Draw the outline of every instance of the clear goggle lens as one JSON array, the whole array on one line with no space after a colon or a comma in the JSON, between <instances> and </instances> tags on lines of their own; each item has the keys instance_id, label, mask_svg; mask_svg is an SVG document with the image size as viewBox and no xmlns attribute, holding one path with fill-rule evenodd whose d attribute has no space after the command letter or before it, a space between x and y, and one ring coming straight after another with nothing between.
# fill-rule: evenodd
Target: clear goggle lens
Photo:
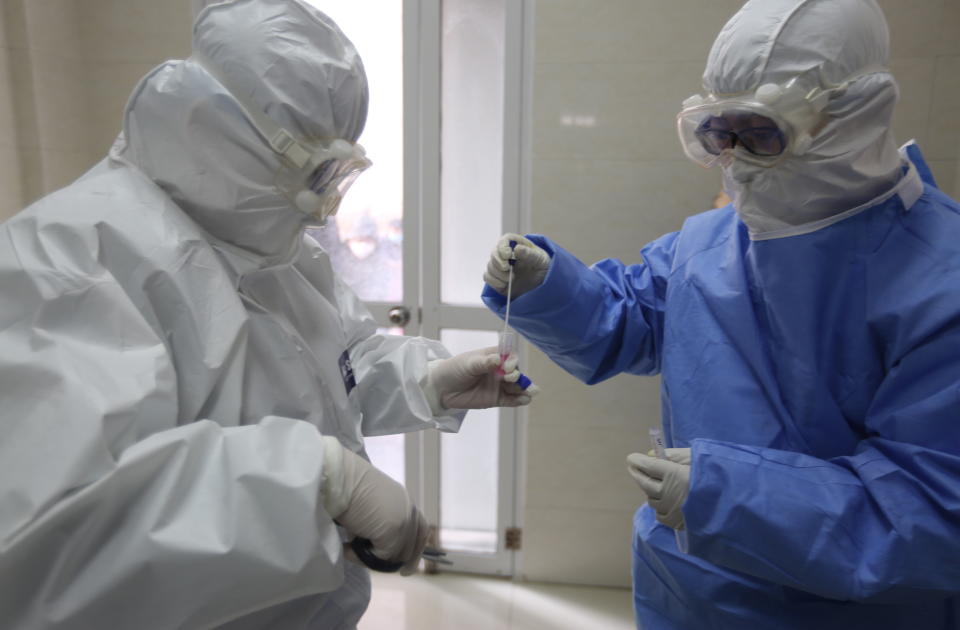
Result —
<instances>
[{"instance_id":1,"label":"clear goggle lens","mask_svg":"<svg viewBox=\"0 0 960 630\"><path fill-rule=\"evenodd\" d=\"M311 215L322 222L329 216L335 214L343 197L359 175L371 166L371 161L365 157L365 152L359 144L352 144L344 140L334 140L333 142L319 146L304 166L298 169L284 167L278 174L278 185L301 211Z\"/></svg>"},{"instance_id":2,"label":"clear goggle lens","mask_svg":"<svg viewBox=\"0 0 960 630\"><path fill-rule=\"evenodd\" d=\"M678 130L683 150L691 160L705 167L713 166L723 155L735 154L739 158L763 166L773 166L788 149L789 137L784 126L769 116L751 110L737 109L723 110L712 108L696 108L682 112L678 117Z\"/></svg>"},{"instance_id":3,"label":"clear goggle lens","mask_svg":"<svg viewBox=\"0 0 960 630\"><path fill-rule=\"evenodd\" d=\"M369 165L370 165L369 160L364 167L347 170L340 169L340 173L332 178L316 178L309 186L309 190L317 196L321 204L318 210L312 214L323 220L336 214L338 210L343 197L356 179Z\"/></svg>"},{"instance_id":4,"label":"clear goggle lens","mask_svg":"<svg viewBox=\"0 0 960 630\"><path fill-rule=\"evenodd\" d=\"M708 116L697 127L695 135L706 152L717 156L725 150L732 150L740 146L753 155L764 157L775 157L780 155L786 150L786 136L773 120L763 116L746 113L736 112L727 115L719 116Z\"/></svg>"},{"instance_id":5,"label":"clear goggle lens","mask_svg":"<svg viewBox=\"0 0 960 630\"><path fill-rule=\"evenodd\" d=\"M330 158L322 161L307 178L306 187L317 195L324 195L333 191L340 195L344 195L359 175L371 165L370 161L364 157L352 157L346 160L334 158Z\"/></svg>"}]
</instances>

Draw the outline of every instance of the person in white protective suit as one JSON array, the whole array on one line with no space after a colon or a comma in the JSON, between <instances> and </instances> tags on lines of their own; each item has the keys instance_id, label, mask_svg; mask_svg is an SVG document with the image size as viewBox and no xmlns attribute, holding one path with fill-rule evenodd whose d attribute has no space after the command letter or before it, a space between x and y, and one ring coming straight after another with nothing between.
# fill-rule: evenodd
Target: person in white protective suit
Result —
<instances>
[{"instance_id":1,"label":"person in white protective suit","mask_svg":"<svg viewBox=\"0 0 960 630\"><path fill-rule=\"evenodd\" d=\"M332 271L327 255L303 231L333 211L348 182L369 164L356 142L364 124L368 95L363 66L353 46L330 19L301 0L238 0L209 6L196 18L191 59L164 63L141 80L126 107L122 133L107 158L74 183L42 199L0 226L0 624L5 629L352 628L371 597L367 569L344 559L343 542L354 535L371 540L376 556L415 567L428 535L423 516L400 487L364 459L363 437L430 428L457 431L466 409L527 404L533 392L519 389L514 358L498 378L496 348L451 357L437 341L379 334L370 313Z\"/></svg>"}]
</instances>

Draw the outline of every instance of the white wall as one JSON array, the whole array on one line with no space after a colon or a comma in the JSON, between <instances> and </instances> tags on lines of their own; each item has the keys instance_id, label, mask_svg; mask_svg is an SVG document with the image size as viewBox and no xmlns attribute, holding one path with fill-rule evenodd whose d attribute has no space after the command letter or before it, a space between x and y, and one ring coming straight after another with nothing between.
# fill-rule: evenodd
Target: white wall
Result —
<instances>
[{"instance_id":1,"label":"white wall","mask_svg":"<svg viewBox=\"0 0 960 630\"><path fill-rule=\"evenodd\" d=\"M121 128L123 112L130 94L140 78L161 62L170 59L183 59L191 54L192 9L189 0L75 0L83 9L78 16L85 61L88 68L85 77L89 114L91 145L99 159L104 156Z\"/></svg>"},{"instance_id":2,"label":"white wall","mask_svg":"<svg viewBox=\"0 0 960 630\"><path fill-rule=\"evenodd\" d=\"M23 199L21 179L21 167L18 148L19 142L17 131L15 93L11 88L12 78L10 62L11 58L11 50L6 33L8 29L6 11L0 11L0 86L8 86L8 89L0 89L0 192L0 222L20 209Z\"/></svg>"},{"instance_id":3,"label":"white wall","mask_svg":"<svg viewBox=\"0 0 960 630\"><path fill-rule=\"evenodd\" d=\"M85 149L87 145L86 104L85 91L81 79L82 65L77 52L80 45L76 22L76 3L72 1L32 2L25 0L8 0L2 4L4 29L2 83L5 99L10 107L9 115L3 122L5 153L2 165L5 183L0 210L5 217L19 210L22 205L48 191L69 182L87 163Z\"/></svg>"},{"instance_id":4,"label":"white wall","mask_svg":"<svg viewBox=\"0 0 960 630\"><path fill-rule=\"evenodd\" d=\"M46 193L67 185L104 156L121 127L121 115L129 94L139 78L162 60L189 56L191 15L189 0L5 0L0 8L0 221Z\"/></svg>"},{"instance_id":5,"label":"white wall","mask_svg":"<svg viewBox=\"0 0 960 630\"><path fill-rule=\"evenodd\" d=\"M665 232L677 229L685 216L708 208L720 187L718 174L698 168L684 159L672 124L682 99L698 90L707 52L721 26L742 3L738 0L538 0L535 5L532 231L548 234L587 263L609 256L638 263L640 247ZM585 386L552 364L545 356L535 352L528 370L545 390L530 410L523 564L523 576L533 580L628 586L629 582L631 516L642 499L625 472L624 458L628 452L649 449L647 427L660 423L657 379L624 375L594 387ZM898 139L918 138L943 189L960 194L960 3L955 0L880 0L890 22L894 72L902 85L902 100L894 122Z\"/></svg>"}]
</instances>

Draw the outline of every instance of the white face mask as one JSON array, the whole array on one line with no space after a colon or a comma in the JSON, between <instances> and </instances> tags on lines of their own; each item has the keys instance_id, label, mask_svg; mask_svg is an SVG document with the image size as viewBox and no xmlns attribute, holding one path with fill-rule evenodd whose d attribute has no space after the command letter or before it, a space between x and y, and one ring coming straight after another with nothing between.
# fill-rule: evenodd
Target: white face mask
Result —
<instances>
[{"instance_id":1,"label":"white face mask","mask_svg":"<svg viewBox=\"0 0 960 630\"><path fill-rule=\"evenodd\" d=\"M770 169L768 169L747 163L735 159L728 165L723 167L723 171L725 182L728 178L732 186L741 188L750 184Z\"/></svg>"}]
</instances>

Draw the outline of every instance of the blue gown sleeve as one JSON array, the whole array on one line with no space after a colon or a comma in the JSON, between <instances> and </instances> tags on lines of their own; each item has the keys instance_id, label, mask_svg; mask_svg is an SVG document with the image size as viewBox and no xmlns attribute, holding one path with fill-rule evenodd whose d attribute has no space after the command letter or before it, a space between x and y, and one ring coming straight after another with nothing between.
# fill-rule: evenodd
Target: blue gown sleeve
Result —
<instances>
[{"instance_id":1,"label":"blue gown sleeve","mask_svg":"<svg viewBox=\"0 0 960 630\"><path fill-rule=\"evenodd\" d=\"M683 509L690 536L690 552L710 562L836 600L899 602L932 600L955 596L960 589L960 415L960 381L957 377L960 352L960 324L954 324L910 351L890 370L876 395L866 421L868 436L852 456L823 460L803 454L704 440L694 440L690 493Z\"/></svg>"},{"instance_id":2,"label":"blue gown sleeve","mask_svg":"<svg viewBox=\"0 0 960 630\"><path fill-rule=\"evenodd\" d=\"M530 235L530 239L548 252L552 260L547 276L540 286L514 300L511 305L510 325L572 375L591 385L623 372L648 375L659 373L663 332L663 314L666 289L678 235L672 232L642 249L643 263L628 266L615 259L605 259L588 268L574 256L544 236ZM482 295L484 303L503 319L506 298L486 284Z\"/></svg>"}]
</instances>

